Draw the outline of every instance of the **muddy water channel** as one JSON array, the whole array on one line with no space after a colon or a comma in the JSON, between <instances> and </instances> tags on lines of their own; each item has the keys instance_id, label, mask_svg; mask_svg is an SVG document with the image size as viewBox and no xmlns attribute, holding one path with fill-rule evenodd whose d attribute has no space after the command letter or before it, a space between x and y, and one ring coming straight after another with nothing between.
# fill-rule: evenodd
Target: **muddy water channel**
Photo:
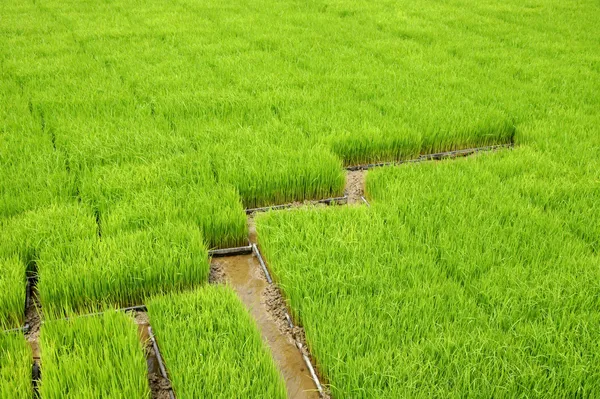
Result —
<instances>
[{"instance_id":1,"label":"muddy water channel","mask_svg":"<svg viewBox=\"0 0 600 399\"><path fill-rule=\"evenodd\" d=\"M242 255L218 258L213 258L212 262L214 267L222 271L225 280L237 293L257 323L262 336L267 343L274 359L286 383L288 399L319 398L319 395L301 354L294 342L290 334L286 334L285 329L280 327L285 320L279 320L269 309L269 303L273 301L273 292L263 275L260 266L256 257L252 255Z\"/></svg>"}]
</instances>

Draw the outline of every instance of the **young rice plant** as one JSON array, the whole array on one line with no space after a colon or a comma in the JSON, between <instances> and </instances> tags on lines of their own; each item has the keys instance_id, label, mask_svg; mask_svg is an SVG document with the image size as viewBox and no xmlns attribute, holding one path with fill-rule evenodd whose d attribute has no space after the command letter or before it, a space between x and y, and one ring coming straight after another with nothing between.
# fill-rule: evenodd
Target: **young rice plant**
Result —
<instances>
[{"instance_id":1,"label":"young rice plant","mask_svg":"<svg viewBox=\"0 0 600 399\"><path fill-rule=\"evenodd\" d=\"M144 230L124 233L101 239L84 239L76 241L77 245L57 246L45 250L40 254L38 290L46 318L59 317L73 313L89 312L107 306L124 306L141 304L147 295L168 291L175 291L205 283L208 278L209 267L207 250L197 226L169 223Z\"/></svg>"},{"instance_id":2,"label":"young rice plant","mask_svg":"<svg viewBox=\"0 0 600 399\"><path fill-rule=\"evenodd\" d=\"M152 326L168 369L175 393L179 398L252 398L256 397L287 398L285 385L261 336L253 320L233 290L226 286L206 286L195 291L169 296L155 297L147 305Z\"/></svg>"},{"instance_id":3,"label":"young rice plant","mask_svg":"<svg viewBox=\"0 0 600 399\"><path fill-rule=\"evenodd\" d=\"M0 397L4 398L27 399L33 398L33 388L31 383L32 363L32 356L31 349L29 345L22 334L13 332L5 333L0 333Z\"/></svg>"},{"instance_id":4,"label":"young rice plant","mask_svg":"<svg viewBox=\"0 0 600 399\"><path fill-rule=\"evenodd\" d=\"M147 367L143 348L138 335L137 328L131 316L123 312L109 311L101 315L46 322L41 328L40 337L40 346L42 359L41 368L42 379L39 388L40 397L47 399L61 399L65 397L86 399L101 398L129 399L133 398L146 399L151 397L147 377Z\"/></svg>"}]
</instances>

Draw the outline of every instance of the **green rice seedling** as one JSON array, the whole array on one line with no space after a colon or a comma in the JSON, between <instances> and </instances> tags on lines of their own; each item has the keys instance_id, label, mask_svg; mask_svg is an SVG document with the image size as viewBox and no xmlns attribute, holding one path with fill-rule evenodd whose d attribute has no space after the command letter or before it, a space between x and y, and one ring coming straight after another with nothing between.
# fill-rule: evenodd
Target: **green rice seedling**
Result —
<instances>
[{"instance_id":1,"label":"green rice seedling","mask_svg":"<svg viewBox=\"0 0 600 399\"><path fill-rule=\"evenodd\" d=\"M373 209L339 209L264 216L258 231L267 257L296 317L306 328L308 342L335 395L342 397L598 397L597 315L600 125L599 7L593 1L397 1L279 2L207 1L88 2L47 0L43 3L8 0L2 3L0 54L0 235L0 259L19 257L23 265L48 262L57 272L40 283L61 286L63 277L72 290L45 297L53 313L132 297L122 292L143 292L173 285L173 281L138 290L142 280L162 266L147 251L170 255L172 241L152 238L159 223L187 217L201 229L205 240L215 245L241 233L241 205L231 199L236 189L245 207L328 196L342 192L342 164L410 158L422 153L515 141L521 148L511 153L384 172L369 173L368 190ZM154 185L131 196L88 203L86 181L103 167L126 170L131 165L146 165L203 153L215 181L209 195L184 202L185 192ZM83 203L92 204L107 232L102 240L87 236L90 214L77 223L86 234L80 241L69 234L46 237L40 246L37 233L13 240L10 232L19 230L18 219L51 204L66 202L77 192L71 186L81 188ZM222 196L227 204L213 219L213 200ZM89 287L89 275L105 282L106 288ZM186 180L195 178L166 163ZM125 273L133 263L136 277ZM76 304L82 290L89 297ZM139 264L132 253L143 254Z\"/></svg>"},{"instance_id":2,"label":"green rice seedling","mask_svg":"<svg viewBox=\"0 0 600 399\"><path fill-rule=\"evenodd\" d=\"M9 258L0 258L0 330L22 327L24 320L26 289L26 271L25 264L21 262L18 257L14 256Z\"/></svg>"},{"instance_id":3,"label":"green rice seedling","mask_svg":"<svg viewBox=\"0 0 600 399\"><path fill-rule=\"evenodd\" d=\"M0 226L0 269L2 273L0 277L0 328L15 328L23 325L24 319L24 314L26 287L26 277L35 275L38 271L38 256L47 248L65 248L77 246L77 242L87 239L94 240L97 236L97 227L91 211L77 204L57 204L43 207L25 212L5 220Z\"/></svg>"},{"instance_id":4,"label":"green rice seedling","mask_svg":"<svg viewBox=\"0 0 600 399\"><path fill-rule=\"evenodd\" d=\"M40 334L40 349L43 360L41 366L42 377L39 387L40 396L47 399L68 397L77 398L150 398L150 391L147 378L147 368L142 345L138 337L137 328L131 316L122 312L108 311L102 315L47 322L42 326Z\"/></svg>"},{"instance_id":5,"label":"green rice seedling","mask_svg":"<svg viewBox=\"0 0 600 399\"><path fill-rule=\"evenodd\" d=\"M577 395L593 397L600 393L597 342L600 337L593 327L600 321L597 311L599 271L593 245L564 219L565 212L548 206L555 200L569 208L569 213L579 214L588 205L587 201L562 202L557 192L545 193L547 181L554 187L573 187L560 161L550 162L534 151L525 149L502 154L483 155L468 159L381 169L368 172L367 191L373 207L302 210L259 215L256 220L259 241L274 277L282 289L295 318L304 326L308 345L322 374L331 384L332 395L344 397L485 397L561 397ZM600 190L586 190L587 195L599 196ZM593 179L582 177L582 185L589 185Z\"/></svg>"},{"instance_id":6,"label":"green rice seedling","mask_svg":"<svg viewBox=\"0 0 600 399\"><path fill-rule=\"evenodd\" d=\"M422 152L422 138L420 133L405 127L392 132L387 131L375 130L354 134L350 132L338 132L327 139L328 143L331 147L333 152L341 158L346 165L353 165L374 163L395 160L401 160L417 158Z\"/></svg>"},{"instance_id":7,"label":"green rice seedling","mask_svg":"<svg viewBox=\"0 0 600 399\"><path fill-rule=\"evenodd\" d=\"M141 5L114 1L99 8L86 3L51 1L47 8L8 1L2 23L5 39L0 50L5 76L0 85L0 125L4 137L17 142L23 131L34 130L45 138L45 149L62 156L69 178L77 182L97 166L152 162L185 154L209 153L221 183L226 182L237 188L246 207L316 197L341 192L338 165L408 158L425 153L513 141L539 145L562 141L541 132L521 135L521 130L549 119L558 124L567 119L575 123L581 114L597 114L599 86L595 36L598 11L588 2L574 4L547 0L531 5L512 0L507 3L479 2L433 4L424 1L393 3L364 1L301 5L269 1L260 10L246 2L237 2L226 8L214 0L199 4L187 0L175 6L153 1ZM40 186L52 180L52 190L66 186L53 179L47 168L39 168ZM15 211L32 199L20 194L5 196ZM25 187L34 180L11 172L15 187ZM63 24L56 14L78 23ZM19 162L29 171L34 162Z\"/></svg>"},{"instance_id":8,"label":"green rice seedling","mask_svg":"<svg viewBox=\"0 0 600 399\"><path fill-rule=\"evenodd\" d=\"M78 240L75 245L60 245L42 250L39 260L39 278L38 289L45 316L51 318L78 313L89 312L106 307L139 305L147 295L167 291L175 291L207 282L209 268L207 250L203 243L202 235L195 226L168 223L143 230L123 233L100 239L86 239Z\"/></svg>"},{"instance_id":9,"label":"green rice seedling","mask_svg":"<svg viewBox=\"0 0 600 399\"><path fill-rule=\"evenodd\" d=\"M251 129L268 144L280 146L273 136L286 136L283 141L305 139L312 144L327 142L343 131L350 141L335 151L348 162L362 152L361 159L377 159L413 151L412 139L404 149L404 131L412 132L435 151L506 139L505 120L511 125L543 118L562 107L576 113L577 104L590 109L597 104L597 44L588 33L596 28L597 10L587 2L574 4L545 0L533 6L512 0L507 3L479 2L432 4L422 1L393 4L360 0L326 5L269 2L260 10L249 3L237 2L225 10L215 0L199 4L189 1L170 7L157 1L141 4L109 3L99 9L83 3L51 1L49 10L13 2L6 3L3 24L6 33L1 55L7 72L0 91L8 110L2 113L5 130L31 121L43 109L47 125L55 132L57 148L65 152L74 171L99 165L160 158L207 144L194 141L196 136L214 135L216 140L239 127ZM51 18L54 12L79 22L67 26ZM201 22L189 15L181 16L191 9L203 17ZM372 149L363 137L376 137ZM395 145L386 140L389 135L398 138ZM221 22L230 23L224 31ZM266 33L263 26L274 27Z\"/></svg>"},{"instance_id":10,"label":"green rice seedling","mask_svg":"<svg viewBox=\"0 0 600 399\"><path fill-rule=\"evenodd\" d=\"M237 189L245 206L249 208L314 199L320 199L342 195L345 179L341 164L330 152L320 148L279 149L263 144L226 145L218 146L214 149L215 169L218 182L232 185Z\"/></svg>"},{"instance_id":11,"label":"green rice seedling","mask_svg":"<svg viewBox=\"0 0 600 399\"><path fill-rule=\"evenodd\" d=\"M23 335L19 333L0 333L0 397L5 398L26 399L33 398L33 389L31 383L31 379L32 355L30 346L25 340Z\"/></svg>"},{"instance_id":12,"label":"green rice seedling","mask_svg":"<svg viewBox=\"0 0 600 399\"><path fill-rule=\"evenodd\" d=\"M465 120L452 123L450 128L443 122L435 118L420 122L418 127L406 125L391 127L387 130L378 129L367 129L359 134L354 134L348 131L338 132L327 138L328 143L336 155L343 159L346 165L355 165L400 160L414 159L421 155L470 148L513 143L516 130L512 121L500 115L492 116L482 111L483 116L475 113L467 118L463 116Z\"/></svg>"},{"instance_id":13,"label":"green rice seedling","mask_svg":"<svg viewBox=\"0 0 600 399\"><path fill-rule=\"evenodd\" d=\"M196 225L200 230L209 248L219 247L224 248L243 245L247 243L247 219L237 192L233 189L222 186L213 186L205 191L169 190L138 191L134 198L118 203L102 220L102 236L117 235L124 231L132 231L169 222L187 222Z\"/></svg>"},{"instance_id":14,"label":"green rice seedling","mask_svg":"<svg viewBox=\"0 0 600 399\"><path fill-rule=\"evenodd\" d=\"M515 124L508 118L500 115L495 117L482 112L483 115L480 114L470 115L468 119L462 123L453 123L450 128L446 127L436 119L428 119L423 124L422 131L421 154L428 154L470 148L482 147L501 144L508 144L513 143L516 132ZM465 117L459 114L459 118Z\"/></svg>"},{"instance_id":15,"label":"green rice seedling","mask_svg":"<svg viewBox=\"0 0 600 399\"><path fill-rule=\"evenodd\" d=\"M132 162L119 165L108 165L101 168L96 168L85 175L81 183L81 198L102 214L107 213L114 204L125 199L135 198L136 193L151 189L157 189L174 190L180 188L185 188L189 191L196 189L209 191L215 184L211 167L210 159L201 153L184 155L168 156L155 161Z\"/></svg>"},{"instance_id":16,"label":"green rice seedling","mask_svg":"<svg viewBox=\"0 0 600 399\"><path fill-rule=\"evenodd\" d=\"M255 324L239 299L231 288L226 286L206 286L195 291L171 296L155 297L147 303L151 323L169 374L177 398L246 398L253 397L286 398L285 385Z\"/></svg>"},{"instance_id":17,"label":"green rice seedling","mask_svg":"<svg viewBox=\"0 0 600 399\"><path fill-rule=\"evenodd\" d=\"M182 221L195 223L200 229L209 247L227 247L241 245L245 242L247 235L246 217L240 200L234 188L224 184L217 185L213 176L211 164L205 156L195 155L178 156L149 163L138 163L119 166L108 166L96 169L91 173L85 174L82 180L82 196L96 211L99 216L103 236L117 234L123 231L129 231L170 222Z\"/></svg>"},{"instance_id":18,"label":"green rice seedling","mask_svg":"<svg viewBox=\"0 0 600 399\"><path fill-rule=\"evenodd\" d=\"M89 110L78 103L69 103L66 109L60 108L62 104L49 103L48 107L54 109L55 117L52 122L56 127L57 146L68 155L68 161L71 171L77 176L102 165L122 165L132 162L149 162L162 159L170 155L179 155L189 152L192 147L188 138L172 134L168 125L153 118L149 109L136 106L135 100L126 97L129 105L119 104L125 99L110 99L98 107L97 103L92 103L94 110Z\"/></svg>"},{"instance_id":19,"label":"green rice seedling","mask_svg":"<svg viewBox=\"0 0 600 399\"><path fill-rule=\"evenodd\" d=\"M21 131L11 131L0 135L0 203L0 219L10 217L22 212L68 199L71 194L72 187L65 167L64 158L52 148L49 136L40 135L33 135L29 132L25 133Z\"/></svg>"},{"instance_id":20,"label":"green rice seedling","mask_svg":"<svg viewBox=\"0 0 600 399\"><path fill-rule=\"evenodd\" d=\"M22 263L30 270L42 250L48 247L65 246L79 239L91 239L97 237L97 226L91 209L76 203L60 203L46 206L35 210L29 211L5 220L0 226L0 257L7 257L18 256Z\"/></svg>"}]
</instances>

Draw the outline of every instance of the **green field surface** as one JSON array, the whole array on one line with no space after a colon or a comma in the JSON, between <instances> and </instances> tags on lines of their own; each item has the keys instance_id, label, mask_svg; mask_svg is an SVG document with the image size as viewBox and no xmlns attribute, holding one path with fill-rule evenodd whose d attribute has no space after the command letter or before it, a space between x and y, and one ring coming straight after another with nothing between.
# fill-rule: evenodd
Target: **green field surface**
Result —
<instances>
[{"instance_id":1,"label":"green field surface","mask_svg":"<svg viewBox=\"0 0 600 399\"><path fill-rule=\"evenodd\" d=\"M42 360L41 372L43 376L39 389L40 397L45 398L150 398L150 391L146 375L147 371L143 348L138 336L137 327L130 315L120 312L110 311L102 315L49 322L43 325L40 335L40 345Z\"/></svg>"},{"instance_id":2,"label":"green field surface","mask_svg":"<svg viewBox=\"0 0 600 399\"><path fill-rule=\"evenodd\" d=\"M0 257L0 270L3 272L0 275L0 329L9 329L19 327L23 325L26 293L26 272L25 267L20 261L18 257L4 258Z\"/></svg>"},{"instance_id":3,"label":"green field surface","mask_svg":"<svg viewBox=\"0 0 600 399\"><path fill-rule=\"evenodd\" d=\"M550 118L564 122L597 108L599 62L595 32L599 7L592 1L575 3L541 0L528 3L484 1L406 2L272 2L237 1L227 5L218 2L140 3L111 2L100 5L84 2L53 0L33 3L8 2L3 8L2 28L5 39L0 47L3 78L0 88L0 100L5 106L0 116L1 156L8 166L2 189L2 215L10 215L48 203L82 195L82 184L103 174L169 164L171 159L186 154L191 171L199 159L208 162L213 183L195 187L200 197L182 201L186 188L166 200L149 196L167 189L157 181L132 194L134 200L104 203L103 216L116 213L127 226L144 205L197 209L203 216L194 215L211 247L239 241L239 200L247 207L339 195L343 188L342 164L413 158L420 154L501 143L535 145L550 138L531 128ZM222 206L213 224L206 217L218 204ZM106 188L100 185L94 188L102 199Z\"/></svg>"},{"instance_id":4,"label":"green field surface","mask_svg":"<svg viewBox=\"0 0 600 399\"><path fill-rule=\"evenodd\" d=\"M31 384L31 375L32 355L30 346L25 340L22 334L18 333L0 333L0 397L4 398L27 399L33 398L33 390Z\"/></svg>"},{"instance_id":5,"label":"green field surface","mask_svg":"<svg viewBox=\"0 0 600 399\"><path fill-rule=\"evenodd\" d=\"M86 208L74 203L59 205L50 205L34 210L28 211L4 220L0 224L0 262L2 274L0 276L0 328L14 328L21 327L24 321L26 286L27 276L36 276L39 272L38 267L40 254L53 248L77 247L76 240L92 240L97 238L97 227L91 212Z\"/></svg>"},{"instance_id":6,"label":"green field surface","mask_svg":"<svg viewBox=\"0 0 600 399\"><path fill-rule=\"evenodd\" d=\"M3 306L0 311L0 325L9 328L17 327L22 324L24 312L27 272L38 277L37 287L45 316L51 318L95 311L109 307L141 304L147 295L162 292L187 288L207 282L209 268L207 251L203 237L197 225L180 221L170 222L167 218L161 225L157 222L135 228L119 230L98 238L98 227L91 208L78 204L50 206L27 212L9 219L0 227L0 262L3 272L0 283L5 288L0 296Z\"/></svg>"},{"instance_id":7,"label":"green field surface","mask_svg":"<svg viewBox=\"0 0 600 399\"><path fill-rule=\"evenodd\" d=\"M189 154L185 154L146 163L103 166L86 175L81 184L81 196L98 215L102 236L110 236L123 231L134 231L169 221L174 222L192 222L200 228L209 247L225 247L242 245L247 236L246 218L243 207L234 187L224 184L217 184L212 172L210 158Z\"/></svg>"},{"instance_id":8,"label":"green field surface","mask_svg":"<svg viewBox=\"0 0 600 399\"><path fill-rule=\"evenodd\" d=\"M45 316L51 318L78 313L92 312L114 304L118 306L140 305L147 295L168 291L176 291L202 284L207 282L209 270L207 251L203 244L202 236L196 228L181 224L167 224L141 231L122 233L110 238L79 240L68 245L49 248L41 253L39 261L39 278L38 289Z\"/></svg>"},{"instance_id":9,"label":"green field surface","mask_svg":"<svg viewBox=\"0 0 600 399\"><path fill-rule=\"evenodd\" d=\"M565 100L571 78L590 83L597 70L596 59L579 56L595 43L568 30L573 13L582 30L594 23L591 6L541 3L537 5L478 3L469 8L457 1L443 4L376 2L262 2L241 1L225 6L218 2L145 3L46 1L38 3L9 2L3 6L3 41L0 48L3 76L0 101L7 105L0 116L2 136L21 137L42 154L43 171L32 167L31 150L14 162L20 178L6 186L3 201L15 200L14 192L28 192L27 188L45 190L33 203L7 204L2 214L10 214L77 193L79 182L101 165L145 164L182 154L209 158L219 183L235 186L247 207L331 195L341 192L340 164L409 158L418 154L516 141L521 123L543 116L551 103ZM12 147L25 147L12 138L2 145L2 157L13 157ZM550 20L546 14L564 15L564 19ZM590 86L580 96L594 98ZM565 48L576 39L583 45ZM568 68L569 76L557 72ZM225 207L237 201L224 200Z\"/></svg>"},{"instance_id":10,"label":"green field surface","mask_svg":"<svg viewBox=\"0 0 600 399\"><path fill-rule=\"evenodd\" d=\"M125 378L114 358L135 364L119 398L148 395L130 321L114 314L87 321L58 322L60 317L152 301L149 309L178 394L254 397L263 389L273 398L286 392L253 323L230 289L205 287L209 276L209 249L246 245L249 225L244 209L344 195L347 165L414 159L431 153L502 144L514 147L461 159L406 164L367 171L365 196L372 204L273 212L257 216L258 242L295 320L306 329L306 339L318 372L334 398L459 397L600 397L599 307L600 303L600 7L597 1L517 0L368 1L326 0L145 1L3 0L0 13L0 330L23 325L27 276L35 276L45 324L42 330L42 397L59 397L63 384L77 384L81 397L93 397ZM192 371L194 351L213 355L215 368ZM19 344L2 337L3 359L19 359ZM73 333L89 341L90 352L76 345Z\"/></svg>"},{"instance_id":11,"label":"green field surface","mask_svg":"<svg viewBox=\"0 0 600 399\"><path fill-rule=\"evenodd\" d=\"M308 210L267 214L257 219L259 238L272 271L283 290L295 317L305 326L307 342L335 397L393 398L404 397L594 397L600 395L600 353L597 349L600 297L600 272L596 243L586 239L597 235L597 226L564 221L563 216L587 205L587 197L555 210L562 201L561 194L537 196L518 176L534 163L524 151L518 156L531 162L515 166L515 153L487 156L479 159L378 170L368 177L374 203L371 208Z\"/></svg>"},{"instance_id":12,"label":"green field surface","mask_svg":"<svg viewBox=\"0 0 600 399\"><path fill-rule=\"evenodd\" d=\"M176 394L178 398L286 398L285 385L255 324L242 303L230 287L218 286L201 288L196 291L172 296L155 297L148 304L150 320Z\"/></svg>"}]
</instances>

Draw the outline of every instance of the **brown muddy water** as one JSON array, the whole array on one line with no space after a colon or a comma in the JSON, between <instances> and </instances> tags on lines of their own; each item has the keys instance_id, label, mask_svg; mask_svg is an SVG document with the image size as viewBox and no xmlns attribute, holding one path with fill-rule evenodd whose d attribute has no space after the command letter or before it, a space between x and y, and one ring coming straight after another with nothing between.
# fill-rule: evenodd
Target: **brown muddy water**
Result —
<instances>
[{"instance_id":1,"label":"brown muddy water","mask_svg":"<svg viewBox=\"0 0 600 399\"><path fill-rule=\"evenodd\" d=\"M211 259L213 267L223 272L225 280L236 292L249 311L256 322L263 338L270 349L276 364L286 383L288 398L293 399L302 399L319 398L319 394L307 368L301 353L298 349L291 334L286 333L284 326L286 320L277 320L277 316L269 309L269 303L274 302L271 297L274 293L267 282L260 267L258 260L252 254Z\"/></svg>"}]
</instances>

